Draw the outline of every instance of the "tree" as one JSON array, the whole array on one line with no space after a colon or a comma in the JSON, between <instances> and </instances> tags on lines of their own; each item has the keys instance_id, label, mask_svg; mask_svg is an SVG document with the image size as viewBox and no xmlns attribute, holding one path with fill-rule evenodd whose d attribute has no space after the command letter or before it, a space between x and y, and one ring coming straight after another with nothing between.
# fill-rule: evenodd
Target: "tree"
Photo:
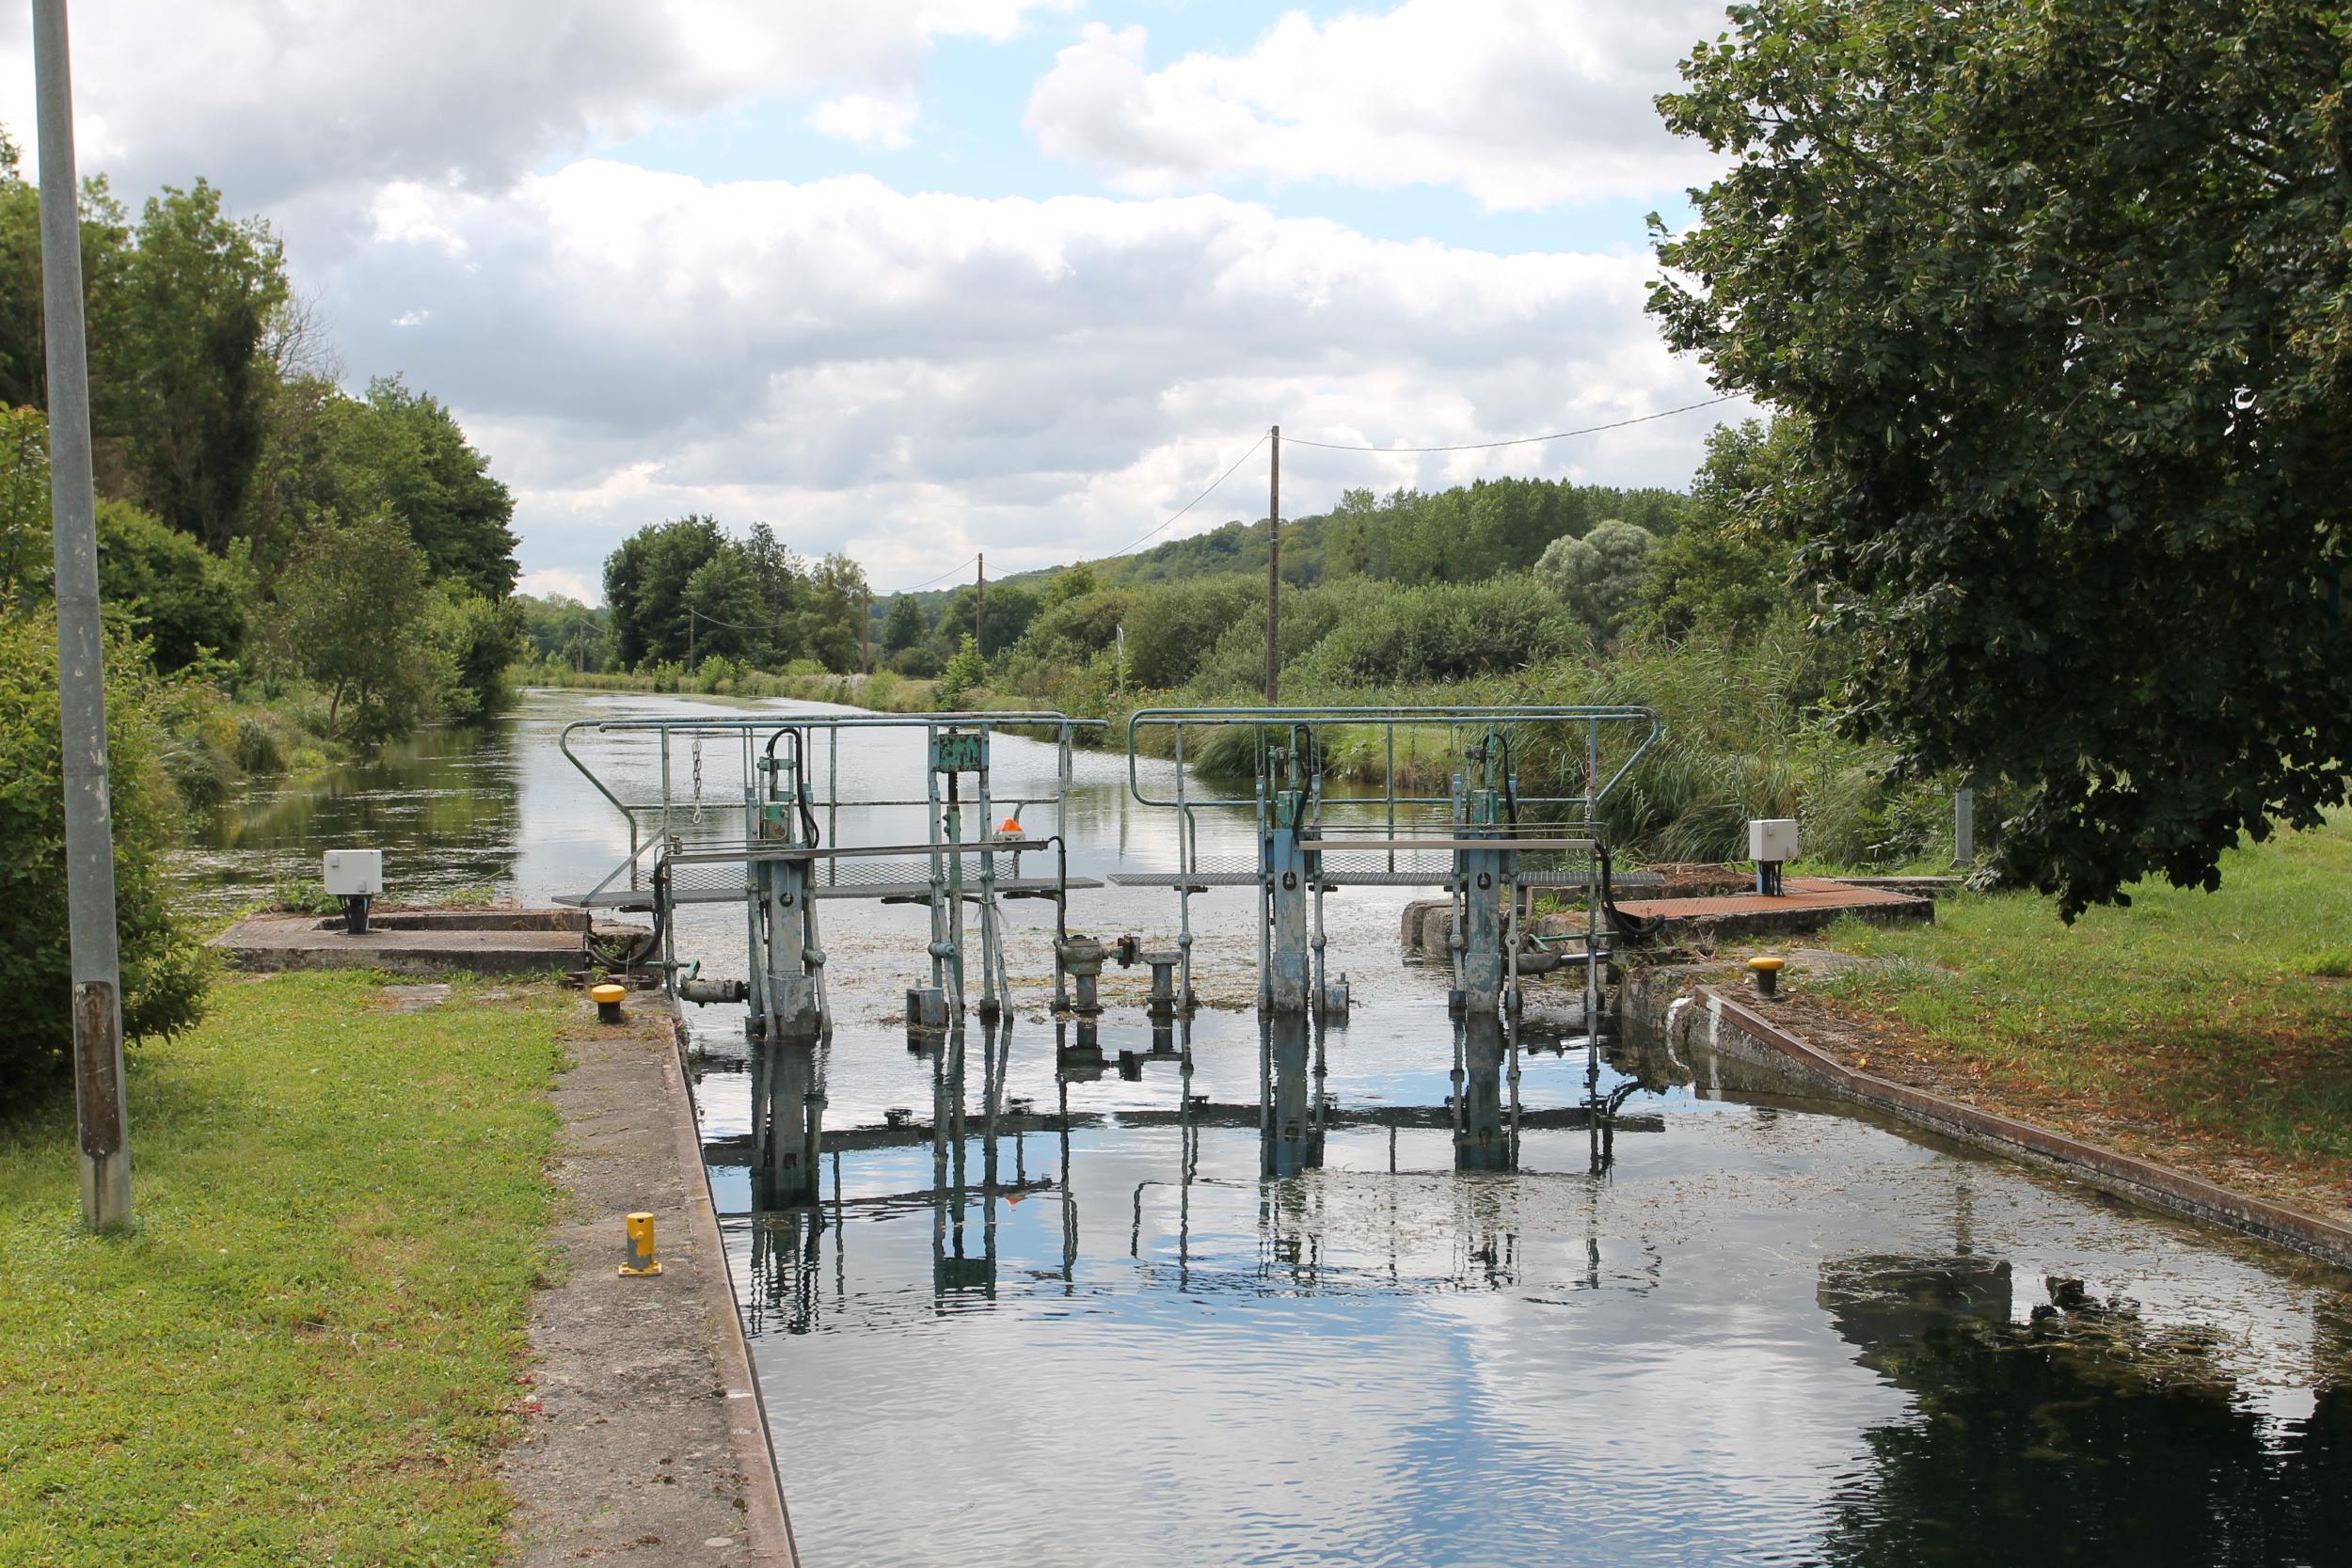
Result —
<instances>
[{"instance_id":1,"label":"tree","mask_svg":"<svg viewBox=\"0 0 2352 1568\"><path fill-rule=\"evenodd\" d=\"M338 396L324 409L323 455L331 493L313 499L346 515L381 508L401 518L424 554L433 578L453 579L494 602L511 594L516 574L512 492L488 473L488 459L470 445L447 406L428 394L412 391L396 376L373 380L364 402Z\"/></svg>"},{"instance_id":2,"label":"tree","mask_svg":"<svg viewBox=\"0 0 2352 1568\"><path fill-rule=\"evenodd\" d=\"M281 247L264 222L226 216L218 191L201 180L185 191L171 186L147 201L121 283L119 331L103 339L93 332L94 381L117 388L123 430L142 493L162 517L219 553L241 530L247 485L262 450L265 406L276 374L262 348L271 319L288 301Z\"/></svg>"},{"instance_id":3,"label":"tree","mask_svg":"<svg viewBox=\"0 0 2352 1568\"><path fill-rule=\"evenodd\" d=\"M510 697L508 672L527 647L522 610L512 598L495 601L470 590L460 578L444 578L427 597L423 630L434 654L433 666L441 682L433 705L449 717L467 722L477 721L498 711Z\"/></svg>"},{"instance_id":4,"label":"tree","mask_svg":"<svg viewBox=\"0 0 2352 1568\"><path fill-rule=\"evenodd\" d=\"M803 647L831 671L847 673L863 667L864 641L869 591L862 569L846 555L829 554L819 562L809 585L809 609L804 620Z\"/></svg>"},{"instance_id":5,"label":"tree","mask_svg":"<svg viewBox=\"0 0 2352 1568\"><path fill-rule=\"evenodd\" d=\"M1080 562L1064 569L1049 580L1041 599L1041 610L1052 610L1073 600L1083 598L1099 591L1102 585L1094 569L1090 564Z\"/></svg>"},{"instance_id":6,"label":"tree","mask_svg":"<svg viewBox=\"0 0 2352 1568\"><path fill-rule=\"evenodd\" d=\"M2352 14L2317 0L2093 0L2059 7L2004 0L1765 0L1735 11L1735 35L1685 62L1687 90L1661 101L1668 123L1733 161L1696 199L1698 225L1658 249L1670 272L1652 297L1672 345L1704 355L1719 386L1753 392L1804 421L1796 476L1810 493L1798 571L1858 641L1847 727L1899 744L1902 771L2007 779L2026 802L2000 832L2000 873L2055 894L2067 918L2148 874L2214 888L2223 849L2280 824L2306 828L2345 797L2352 756L2352 643L2343 601L2352 542L2352 191L2344 73Z\"/></svg>"},{"instance_id":7,"label":"tree","mask_svg":"<svg viewBox=\"0 0 2352 1568\"><path fill-rule=\"evenodd\" d=\"M1197 671L1220 636L1237 622L1256 611L1259 634L1263 640L1264 583L1243 573L1168 584L1137 598L1126 620L1129 672L1135 684L1148 689L1171 689L1184 683Z\"/></svg>"},{"instance_id":8,"label":"tree","mask_svg":"<svg viewBox=\"0 0 2352 1568\"><path fill-rule=\"evenodd\" d=\"M775 637L758 578L744 552L731 544L714 552L688 579L681 596L684 610L695 622L691 646L697 667L701 659L716 655L746 666L765 661Z\"/></svg>"},{"instance_id":9,"label":"tree","mask_svg":"<svg viewBox=\"0 0 2352 1568\"><path fill-rule=\"evenodd\" d=\"M0 406L0 611L5 611L27 583L47 581L51 566L49 472L47 455L48 422L37 408Z\"/></svg>"},{"instance_id":10,"label":"tree","mask_svg":"<svg viewBox=\"0 0 2352 1568\"><path fill-rule=\"evenodd\" d=\"M950 711L959 707L966 695L985 683L987 676L987 666L977 650L975 637L967 632L961 639L957 651L946 662L934 687L934 698L941 709Z\"/></svg>"},{"instance_id":11,"label":"tree","mask_svg":"<svg viewBox=\"0 0 2352 1568\"><path fill-rule=\"evenodd\" d=\"M911 594L901 594L894 597L881 636L884 654L895 655L922 642L930 629L918 602Z\"/></svg>"},{"instance_id":12,"label":"tree","mask_svg":"<svg viewBox=\"0 0 2352 1568\"><path fill-rule=\"evenodd\" d=\"M612 613L616 662L631 670L648 662L685 661L689 653L690 629L683 598L689 578L730 543L714 519L697 515L644 527L607 558L604 570L605 597Z\"/></svg>"},{"instance_id":13,"label":"tree","mask_svg":"<svg viewBox=\"0 0 2352 1568\"><path fill-rule=\"evenodd\" d=\"M1041 607L1038 594L1012 582L990 583L985 595L985 643L990 658L1013 647ZM934 629L934 636L949 646L960 646L959 639L975 630L975 587L966 584L948 595Z\"/></svg>"},{"instance_id":14,"label":"tree","mask_svg":"<svg viewBox=\"0 0 2352 1568\"><path fill-rule=\"evenodd\" d=\"M437 663L423 625L427 605L427 562L398 519L377 512L349 522L323 515L306 531L278 585L267 659L274 668L313 681L329 693L329 725L369 743L405 734L437 695L449 676Z\"/></svg>"},{"instance_id":15,"label":"tree","mask_svg":"<svg viewBox=\"0 0 2352 1568\"><path fill-rule=\"evenodd\" d=\"M233 659L242 650L246 633L248 586L238 569L207 552L197 541L126 503L108 500L98 503L97 529L101 596L107 610L130 616L136 631L149 640L155 669L166 673L183 669L207 653Z\"/></svg>"},{"instance_id":16,"label":"tree","mask_svg":"<svg viewBox=\"0 0 2352 1568\"><path fill-rule=\"evenodd\" d=\"M45 410L47 404L45 333L40 280L41 277L39 189L22 177L20 152L12 138L0 129L0 405L24 405ZM85 181L80 207L87 330L93 347L113 342L119 336L116 314L131 239L122 210L102 174ZM102 431L114 429L118 387L103 370L92 374L97 422Z\"/></svg>"},{"instance_id":17,"label":"tree","mask_svg":"<svg viewBox=\"0 0 2352 1568\"><path fill-rule=\"evenodd\" d=\"M1780 514L1799 494L1789 470L1799 434L1795 421L1783 418L1767 427L1755 420L1718 427L1708 438L1707 454L1693 483L1691 506L1679 528L1650 551L1633 620L1644 630L1677 640L1702 629L1732 637L1749 636L1772 617L1789 611L1797 602L1789 585L1795 568L1788 534L1804 527L1803 515L1782 519Z\"/></svg>"},{"instance_id":18,"label":"tree","mask_svg":"<svg viewBox=\"0 0 2352 1568\"><path fill-rule=\"evenodd\" d=\"M605 666L610 627L609 612L564 596L537 597L517 594L511 600L521 615L524 634L532 651L541 659L551 660L587 671L601 671Z\"/></svg>"},{"instance_id":19,"label":"tree","mask_svg":"<svg viewBox=\"0 0 2352 1568\"><path fill-rule=\"evenodd\" d=\"M1606 637L1614 633L1639 592L1656 539L1647 530L1617 518L1599 522L1584 538L1562 537L1548 546L1535 565L1536 576L1549 585L1596 636Z\"/></svg>"},{"instance_id":20,"label":"tree","mask_svg":"<svg viewBox=\"0 0 2352 1568\"><path fill-rule=\"evenodd\" d=\"M763 521L754 523L740 549L758 585L764 619L771 629L767 644L761 651L761 663L784 665L805 652L799 636L799 623L810 605L809 573L794 551L781 543L769 524Z\"/></svg>"}]
</instances>

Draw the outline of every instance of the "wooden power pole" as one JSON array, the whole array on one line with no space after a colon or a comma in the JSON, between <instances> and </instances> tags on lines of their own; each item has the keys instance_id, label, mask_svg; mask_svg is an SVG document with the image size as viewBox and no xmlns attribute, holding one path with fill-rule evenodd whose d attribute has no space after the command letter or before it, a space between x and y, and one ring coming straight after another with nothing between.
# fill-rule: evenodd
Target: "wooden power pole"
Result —
<instances>
[{"instance_id":1,"label":"wooden power pole","mask_svg":"<svg viewBox=\"0 0 2352 1568\"><path fill-rule=\"evenodd\" d=\"M1279 424L1270 430L1271 452L1269 516L1269 561L1267 583L1265 702L1269 708L1279 705Z\"/></svg>"},{"instance_id":2,"label":"wooden power pole","mask_svg":"<svg viewBox=\"0 0 2352 1568\"><path fill-rule=\"evenodd\" d=\"M977 569L975 614L975 637L977 653L984 659L986 653L984 612L985 609L985 570L984 553L975 557Z\"/></svg>"}]
</instances>

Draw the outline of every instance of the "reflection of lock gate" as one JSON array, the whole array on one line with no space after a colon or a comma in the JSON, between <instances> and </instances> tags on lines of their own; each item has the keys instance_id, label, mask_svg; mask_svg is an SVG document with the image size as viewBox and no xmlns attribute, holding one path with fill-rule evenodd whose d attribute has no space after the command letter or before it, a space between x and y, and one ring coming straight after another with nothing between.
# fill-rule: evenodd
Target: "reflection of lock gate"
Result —
<instances>
[{"instance_id":1,"label":"reflection of lock gate","mask_svg":"<svg viewBox=\"0 0 2352 1568\"><path fill-rule=\"evenodd\" d=\"M1346 985L1327 980L1322 900L1347 885L1439 886L1452 900L1453 1005L1473 1018L1520 1010L1519 975L1582 958L1589 1050L1608 947L1610 879L1597 807L1660 732L1654 714L1629 706L1396 709L1145 709L1129 721L1129 784L1138 801L1174 810L1178 870L1115 876L1121 885L1171 887L1180 896L1176 948L1144 953L1132 936L1111 946L1068 930L1068 893L1101 885L1067 876L1066 824L1075 732L1103 724L1045 711L898 715L858 714L576 721L559 736L564 753L628 820L630 854L590 891L559 901L584 907L651 911L664 989L696 1004L743 1002L752 1042L808 1046L832 1032L817 902L852 896L929 906L930 984L907 990L910 1036L959 1026L966 1011L967 904L977 911L978 1012L993 1021L1009 1009L1000 899L1041 896L1056 902L1055 1009L1076 1019L1084 1050L1101 1012L1095 984L1106 957L1152 968L1151 1015L1159 1022L1192 1009L1190 896L1216 885L1259 887L1260 1005L1271 1015L1345 1015ZM924 842L846 846L837 841L840 745L867 730L923 730L927 789L922 799L849 800L852 806L924 807ZM796 1202L814 1195L822 1094L811 1052L754 1053L755 1076L779 1078L755 1100L778 1108L756 1127L767 1201ZM745 980L712 980L677 958L674 912L681 904L743 902L752 960ZM1382 791L1349 802L1382 814L1382 828L1368 833L1326 816L1330 733L1376 732L1385 747ZM1248 729L1256 779L1248 799L1193 794L1185 777L1187 733ZM580 729L653 740L659 751L660 798L626 800L572 747ZM989 737L1001 729L1043 733L1057 748L1051 794L1007 798L990 792ZM1546 731L1581 740L1581 792L1532 798L1518 792L1514 749ZM708 740L734 740L741 783L741 836L704 828L704 747ZM1221 807L1254 810L1259 851L1255 867L1209 865L1199 854L1199 812ZM1575 889L1586 895L1581 953L1548 947L1527 936L1535 891ZM1446 797L1409 795L1394 766L1400 728L1415 751L1432 731L1444 735L1452 787ZM1167 730L1176 765L1174 799L1152 798L1140 784L1138 736ZM693 779L689 801L673 799L673 744L690 742ZM1034 839L1020 831L1020 811L1050 804L1056 832ZM1052 875L1023 875L1022 856L1051 849ZM982 832L964 838L965 775ZM821 738L827 776L818 788L812 752ZM991 835L998 808L1013 814Z\"/></svg>"}]
</instances>

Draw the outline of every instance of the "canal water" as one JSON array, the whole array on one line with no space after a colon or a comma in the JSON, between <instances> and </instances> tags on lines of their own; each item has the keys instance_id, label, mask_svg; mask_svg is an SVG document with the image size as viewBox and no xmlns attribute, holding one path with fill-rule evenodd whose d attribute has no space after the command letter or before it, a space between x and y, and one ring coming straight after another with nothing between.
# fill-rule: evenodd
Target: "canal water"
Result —
<instances>
[{"instance_id":1,"label":"canal water","mask_svg":"<svg viewBox=\"0 0 2352 1568\"><path fill-rule=\"evenodd\" d=\"M745 1163L755 1085L735 1008L694 1016L704 1132L801 1550L812 1564L2329 1563L2352 1561L2352 1294L2338 1272L1800 1095L1753 1068L1613 1040L1601 1087L1631 1085L1609 1148L1579 1118L1586 1065L1565 981L1519 1050L1516 1159L1504 1045L1448 1022L1442 974L1402 962L1395 938L1404 890L1350 889L1328 904L1333 970L1348 972L1356 1004L1345 1027L1269 1037L1250 1011L1211 1006L1184 1036L1155 1041L1134 984L1109 984L1102 1066L1072 1069L1048 1013L1050 905L1009 906L1015 1017L930 1052L910 1051L898 1014L923 972L924 911L845 900L820 905L837 1031L823 1059L824 1186L815 1210L758 1213ZM628 851L626 825L556 753L556 732L572 720L744 712L742 705L631 695L538 692L494 730L436 733L379 762L227 810L182 873L193 894L225 907L310 876L326 846L380 845L397 895L486 887L532 902L593 884ZM1172 829L1128 794L1125 758L1082 752L1069 824L1073 876L1175 867ZM1200 986L1216 1001L1250 999L1257 942L1247 889L1195 898ZM843 748L843 796L920 795L920 737L880 736ZM1107 887L1073 896L1073 927L1172 937L1174 895ZM711 906L681 918L679 952L723 976L744 971L741 912ZM650 749L591 735L581 750L641 796L658 786ZM1050 748L1000 738L993 757L999 795L1051 778ZM843 812L841 842L914 841L917 812ZM712 755L706 818L683 833L725 833L735 776ZM1248 820L1202 820L1203 855L1250 853Z\"/></svg>"}]
</instances>

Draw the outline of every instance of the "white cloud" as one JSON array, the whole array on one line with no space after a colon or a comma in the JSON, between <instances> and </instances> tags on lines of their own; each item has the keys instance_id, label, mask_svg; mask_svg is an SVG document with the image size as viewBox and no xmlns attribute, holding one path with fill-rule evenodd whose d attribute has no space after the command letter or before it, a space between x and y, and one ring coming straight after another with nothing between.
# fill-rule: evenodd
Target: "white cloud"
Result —
<instances>
[{"instance_id":1,"label":"white cloud","mask_svg":"<svg viewBox=\"0 0 2352 1568\"><path fill-rule=\"evenodd\" d=\"M246 209L270 208L315 194L403 182L496 190L548 158L632 135L659 119L694 117L763 96L890 103L915 99L929 42L942 37L1008 38L1029 15L1068 0L273 0L157 6L143 0L77 0L72 16L78 151L86 168L103 167L133 193L207 177ZM30 30L24 8L0 9L0 120L29 146L33 125Z\"/></svg>"},{"instance_id":2,"label":"white cloud","mask_svg":"<svg viewBox=\"0 0 2352 1568\"><path fill-rule=\"evenodd\" d=\"M1145 30L1090 24L1035 88L1026 120L1044 150L1092 168L1122 188L1151 195L1213 187L1238 179L1346 182L1383 189L1412 184L1458 185L1490 209L1531 209L1597 198L1642 197L1709 179L1712 156L1666 134L1651 103L1676 85L1675 62L1724 26L1723 6L1692 0L1629 7L1608 0L1411 0L1382 15L1345 14L1321 25L1294 11L1242 55L1191 54L1156 71L1149 69Z\"/></svg>"},{"instance_id":3,"label":"white cloud","mask_svg":"<svg viewBox=\"0 0 2352 1568\"><path fill-rule=\"evenodd\" d=\"M601 583L593 583L586 573L575 570L550 568L532 572L521 577L516 585L519 592L542 597L563 597L588 604L599 602L601 598Z\"/></svg>"},{"instance_id":4,"label":"white cloud","mask_svg":"<svg viewBox=\"0 0 2352 1568\"><path fill-rule=\"evenodd\" d=\"M920 116L920 100L914 92L882 95L854 93L825 101L810 112L805 121L821 135L868 147L896 150L909 146L911 130Z\"/></svg>"},{"instance_id":5,"label":"white cloud","mask_svg":"<svg viewBox=\"0 0 2352 1568\"><path fill-rule=\"evenodd\" d=\"M1491 439L1647 413L1707 395L1697 368L1668 357L1641 311L1653 264L1641 256L1513 255L1380 241L1323 219L1283 218L1226 198L999 199L900 194L868 178L721 183L587 160L522 182L500 203L447 196L409 228L414 238L374 246L342 270L328 305L339 321L382 324L411 308L432 310L430 334L372 332L350 345L355 369L397 365L450 400L519 496L526 567L582 575L635 526L689 511L710 511L737 528L765 517L803 551L848 548L885 588L926 577L981 547L996 571L1040 565L1121 546L1189 499L1275 420L1292 436L1415 444ZM1442 484L1505 471L1675 484L1687 479L1709 417L1698 415L1548 447L1423 456L1285 451L1286 512L1324 509L1348 485ZM1263 514L1261 461L1173 531Z\"/></svg>"},{"instance_id":6,"label":"white cloud","mask_svg":"<svg viewBox=\"0 0 2352 1568\"><path fill-rule=\"evenodd\" d=\"M1165 194L1233 175L1459 182L1499 206L1543 199L1577 164L1587 191L1629 187L1660 149L1644 99L1695 28L1508 7L1475 24L1435 29L1419 0L1386 17L1283 22L1247 55L1146 69L1141 37L1089 31L1038 89L1029 118L1054 150L1097 162L1149 199L992 200L896 192L869 178L719 184L578 154L647 126L781 99L825 135L888 148L925 128L921 81L931 40L1006 37L1067 0L868 0L854 7L735 0L266 1L167 7L76 0L74 42L82 160L131 194L204 175L285 234L297 286L317 295L354 383L395 371L451 404L517 496L526 582L593 594L604 553L643 522L706 510L737 528L765 517L804 551L848 548L887 587L923 578L983 546L994 571L1048 563L1124 546L1189 499L1277 420L1290 436L1382 443L1470 441L1604 421L1702 397L1700 372L1665 356L1641 310L1650 262L1631 255L1496 255L1433 243L1399 244L1212 195ZM1286 511L1320 510L1348 485L1442 484L1505 471L1664 483L1688 479L1708 414L1548 447L1427 456L1285 451ZM31 71L23 12L0 10L0 123L29 133ZM1262 457L1171 532L1263 511Z\"/></svg>"}]
</instances>

